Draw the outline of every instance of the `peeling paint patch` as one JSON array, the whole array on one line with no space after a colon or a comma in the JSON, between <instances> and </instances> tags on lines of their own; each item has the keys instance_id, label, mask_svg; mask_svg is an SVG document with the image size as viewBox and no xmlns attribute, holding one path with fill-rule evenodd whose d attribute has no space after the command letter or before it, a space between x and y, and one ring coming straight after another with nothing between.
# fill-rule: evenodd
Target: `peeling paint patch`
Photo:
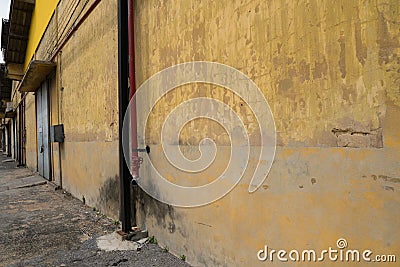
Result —
<instances>
[{"instance_id":1,"label":"peeling paint patch","mask_svg":"<svg viewBox=\"0 0 400 267\"><path fill-rule=\"evenodd\" d=\"M299 68L300 80L302 83L306 81L310 80L310 64L308 63L304 60L302 60L299 65Z\"/></svg>"},{"instance_id":2,"label":"peeling paint patch","mask_svg":"<svg viewBox=\"0 0 400 267\"><path fill-rule=\"evenodd\" d=\"M316 182L316 178L311 178L311 182L313 186Z\"/></svg>"},{"instance_id":3,"label":"peeling paint patch","mask_svg":"<svg viewBox=\"0 0 400 267\"><path fill-rule=\"evenodd\" d=\"M385 190L394 192L394 187L388 186L383 186L384 191Z\"/></svg>"},{"instance_id":4,"label":"peeling paint patch","mask_svg":"<svg viewBox=\"0 0 400 267\"><path fill-rule=\"evenodd\" d=\"M365 44L362 40L361 26L361 22L359 16L359 10L357 7L357 19L355 22L355 33L354 31L355 36L356 52L356 56L359 62L363 65L364 65L367 58L367 48Z\"/></svg>"},{"instance_id":5,"label":"peeling paint patch","mask_svg":"<svg viewBox=\"0 0 400 267\"><path fill-rule=\"evenodd\" d=\"M337 146L340 147L364 148L369 147L382 148L383 146L382 133L382 129L380 128L374 130L368 131L357 130L350 128L343 129L337 128L332 129L332 133L336 136L337 140Z\"/></svg>"},{"instance_id":6,"label":"peeling paint patch","mask_svg":"<svg viewBox=\"0 0 400 267\"><path fill-rule=\"evenodd\" d=\"M293 81L290 79L284 79L279 81L279 85L278 86L279 90L285 90L290 89L293 85Z\"/></svg>"},{"instance_id":7,"label":"peeling paint patch","mask_svg":"<svg viewBox=\"0 0 400 267\"><path fill-rule=\"evenodd\" d=\"M346 77L346 48L344 31L342 30L339 37L338 41L340 45L340 51L339 62L339 66L341 74L341 77L344 78Z\"/></svg>"},{"instance_id":8,"label":"peeling paint patch","mask_svg":"<svg viewBox=\"0 0 400 267\"><path fill-rule=\"evenodd\" d=\"M393 50L398 47L399 47L399 43L396 39L391 37L389 33L387 22L382 12L378 12L377 29L377 39L376 41L379 47L379 56L378 63L382 65L388 63L391 55L393 54Z\"/></svg>"},{"instance_id":9,"label":"peeling paint patch","mask_svg":"<svg viewBox=\"0 0 400 267\"><path fill-rule=\"evenodd\" d=\"M400 178L385 176L387 175L377 175L373 174L372 176L371 174L371 178L376 181L376 180L380 179L386 182L396 183L400 183ZM363 178L365 178L368 176L363 175Z\"/></svg>"},{"instance_id":10,"label":"peeling paint patch","mask_svg":"<svg viewBox=\"0 0 400 267\"><path fill-rule=\"evenodd\" d=\"M325 78L326 77L328 68L327 63L325 57L321 62L317 61L316 60L313 72L313 79Z\"/></svg>"}]
</instances>

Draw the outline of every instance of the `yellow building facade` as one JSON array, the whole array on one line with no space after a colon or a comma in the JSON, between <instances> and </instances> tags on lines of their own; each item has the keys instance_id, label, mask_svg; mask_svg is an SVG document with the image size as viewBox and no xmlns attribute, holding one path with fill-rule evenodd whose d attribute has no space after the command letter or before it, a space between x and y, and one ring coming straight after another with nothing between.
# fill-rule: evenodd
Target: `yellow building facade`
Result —
<instances>
[{"instance_id":1,"label":"yellow building facade","mask_svg":"<svg viewBox=\"0 0 400 267\"><path fill-rule=\"evenodd\" d=\"M337 249L337 240L346 239L348 249L371 250L373 255L396 254L400 249L399 217L400 137L399 121L400 113L400 35L400 7L396 0L368 1L321 1L249 0L159 1L135 1L135 22L136 80L138 87L159 71L177 64L194 61L218 62L233 67L248 76L259 88L268 102L275 120L277 147L271 170L260 188L252 194L248 192L251 176L258 159L255 151L251 152L248 166L241 181L228 195L208 205L195 208L181 208L161 203L136 188L136 220L140 228L145 228L175 255L185 255L188 262L196 266L278 266L294 263L258 259L258 253L266 247L276 250L314 250L318 253L330 247ZM115 218L119 215L118 44L117 0L101 0L76 31L63 43L69 31L95 1L53 1L36 1L24 63L24 72L29 70L30 61L56 62L56 67L44 77L48 87L49 126L63 124L65 136L64 143L49 142L50 179L81 200L83 196L88 204ZM140 117L141 109L137 110L140 128L147 128L145 139L151 149L150 158L172 183L196 185L212 181L223 169L230 155L228 136L220 126L203 118L187 124L180 133L179 144L186 155L192 158L198 156L197 144L205 137L212 137L220 154L211 168L203 173L189 175L172 166L162 153L160 134L166 115L184 101L198 97L209 97L225 102L242 117L254 149L260 146L254 117L247 103L226 88L204 84L180 86L157 102L148 120ZM24 96L24 118L26 130L26 166L38 171L38 95L31 92ZM155 175L146 162L140 169L141 179ZM298 260L295 266L309 266L310 262ZM331 266L333 262L326 258L321 264ZM22 100L15 97L15 107ZM336 262L340 267L348 263Z\"/></svg>"},{"instance_id":2,"label":"yellow building facade","mask_svg":"<svg viewBox=\"0 0 400 267\"><path fill-rule=\"evenodd\" d=\"M138 85L166 67L190 61L208 61L222 63L240 70L256 83L269 103L275 120L277 136L277 149L272 168L264 184L254 194L247 193L252 173L246 173L239 185L224 198L200 208L173 208L153 200L143 193L141 197L140 221L165 245L178 255L184 254L194 266L256 266L289 264L275 260L258 261L257 253L267 245L270 249L297 250L336 248L337 239L347 239L349 249L371 249L376 254L395 254L400 248L400 237L395 229L399 226L399 173L400 139L397 121L400 115L398 59L399 49L399 8L398 1L261 1L211 1L139 1L136 8L137 70ZM159 101L149 120L146 140L154 152L152 159L171 181L182 184L191 177L181 172L174 170L161 154L160 131L167 114L186 99L202 96L207 96L227 102L247 120L249 111L241 108L242 100L223 89L206 85L180 86L170 96ZM196 151L199 141L206 136L213 136L223 159L229 158L229 152L224 152L228 137L204 119L188 125L181 132L180 145L193 147L187 151ZM250 136L255 130L251 117L246 123ZM143 176L156 175L143 166ZM210 181L209 174L198 177L201 182ZM294 264L305 267L311 264L303 261ZM214 175L223 167L216 163ZM326 259L323 264L330 267L332 262ZM250 154L250 163L258 159Z\"/></svg>"},{"instance_id":3,"label":"yellow building facade","mask_svg":"<svg viewBox=\"0 0 400 267\"><path fill-rule=\"evenodd\" d=\"M28 168L39 173L80 199L85 198L86 203L117 219L119 215L118 150L118 127L117 52L117 1L57 1L43 0L35 2L32 12L24 59L18 70L22 72L14 82L13 99L14 107L24 105L25 134L23 140L15 140L24 146L25 153L24 162ZM52 142L50 136L50 128L55 125L63 125L65 138L63 143ZM40 141L44 131L49 133L45 142L49 147L42 147ZM82 25L71 35L71 30L78 22ZM47 70L40 69L50 63L54 65ZM25 0L21 0L21 5L26 4ZM43 113L43 103L47 104ZM44 100L37 95L46 96ZM19 8L18 2L14 8ZM103 54L103 58L96 56ZM42 91L45 85L46 92ZM18 114L14 120L18 120ZM40 159L47 152L46 156Z\"/></svg>"}]
</instances>

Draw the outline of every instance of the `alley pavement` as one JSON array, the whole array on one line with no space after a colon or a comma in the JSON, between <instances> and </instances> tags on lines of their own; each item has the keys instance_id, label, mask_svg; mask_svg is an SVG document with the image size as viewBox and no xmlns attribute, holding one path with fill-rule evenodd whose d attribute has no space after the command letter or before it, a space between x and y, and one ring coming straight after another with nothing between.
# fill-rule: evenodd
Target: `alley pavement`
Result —
<instances>
[{"instance_id":1,"label":"alley pavement","mask_svg":"<svg viewBox=\"0 0 400 267\"><path fill-rule=\"evenodd\" d=\"M154 244L147 243L139 250L115 251L105 251L98 248L97 243L97 238L114 232L118 227L117 222L110 219L82 203L63 190L58 190L41 177L25 168L18 168L16 163L10 160L0 152L0 266L142 266L189 266L188 264Z\"/></svg>"}]
</instances>

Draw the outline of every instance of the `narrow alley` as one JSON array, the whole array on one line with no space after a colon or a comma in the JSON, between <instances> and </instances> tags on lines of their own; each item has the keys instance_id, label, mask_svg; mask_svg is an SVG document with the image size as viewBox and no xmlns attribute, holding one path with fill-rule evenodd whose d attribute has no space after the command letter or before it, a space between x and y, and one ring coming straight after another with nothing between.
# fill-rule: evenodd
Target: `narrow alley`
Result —
<instances>
[{"instance_id":1,"label":"narrow alley","mask_svg":"<svg viewBox=\"0 0 400 267\"><path fill-rule=\"evenodd\" d=\"M0 0L0 212L0 266L201 266L209 267L320 266L376 266L377 261L393 267L400 264L400 0L352 1L262 0Z\"/></svg>"},{"instance_id":2,"label":"narrow alley","mask_svg":"<svg viewBox=\"0 0 400 267\"><path fill-rule=\"evenodd\" d=\"M3 155L0 155L0 252L0 266L188 266L185 262L168 253L157 245L146 243L140 250L114 251L108 252L98 249L96 238L114 232L118 227L118 222L110 219L89 207L63 190L59 190L38 175L25 168L18 168L16 163Z\"/></svg>"}]
</instances>

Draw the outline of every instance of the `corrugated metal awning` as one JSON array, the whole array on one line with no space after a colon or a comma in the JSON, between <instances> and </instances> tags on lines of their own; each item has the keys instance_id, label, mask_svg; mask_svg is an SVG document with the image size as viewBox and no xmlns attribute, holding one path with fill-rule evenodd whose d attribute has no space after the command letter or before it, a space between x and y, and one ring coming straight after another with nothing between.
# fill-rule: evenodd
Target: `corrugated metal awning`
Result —
<instances>
[{"instance_id":1,"label":"corrugated metal awning","mask_svg":"<svg viewBox=\"0 0 400 267\"><path fill-rule=\"evenodd\" d=\"M46 78L56 67L56 63L54 62L48 61L32 60L29 65L27 71L26 71L22 80L18 88L20 92L35 92L41 84Z\"/></svg>"},{"instance_id":2,"label":"corrugated metal awning","mask_svg":"<svg viewBox=\"0 0 400 267\"><path fill-rule=\"evenodd\" d=\"M6 63L10 63L23 64L25 59L25 55L28 41L30 26L33 12L35 5L35 0L13 0L11 2L9 20L3 20L2 23L3 29L1 35L1 46L3 50L4 60Z\"/></svg>"}]
</instances>

